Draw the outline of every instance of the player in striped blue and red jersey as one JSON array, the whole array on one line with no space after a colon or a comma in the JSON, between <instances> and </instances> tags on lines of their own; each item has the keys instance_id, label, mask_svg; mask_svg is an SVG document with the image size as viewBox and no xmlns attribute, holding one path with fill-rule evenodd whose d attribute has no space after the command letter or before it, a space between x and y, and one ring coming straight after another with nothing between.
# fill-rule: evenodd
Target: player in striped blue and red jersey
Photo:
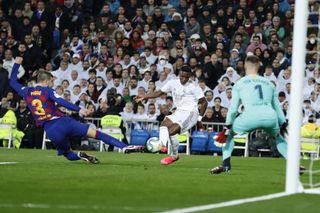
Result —
<instances>
[{"instance_id":1,"label":"player in striped blue and red jersey","mask_svg":"<svg viewBox=\"0 0 320 213\"><path fill-rule=\"evenodd\" d=\"M71 149L69 138L72 137L88 137L97 139L109 144L125 150L139 150L139 147L132 146L128 146L124 143L106 134L91 128L86 124L81 123L67 116L58 110L56 103L70 110L79 112L80 115L85 116L88 114L87 110L73 104L59 97L51 87L53 84L53 76L48 72L40 72L37 76L37 85L33 87L25 87L18 83L17 78L18 70L23 59L21 57L17 57L13 67L9 85L21 96L26 100L28 107L32 113L34 118L36 121L38 126L43 126L48 137L57 149L59 155L63 155L70 161L82 159L91 163L99 163L99 160L95 157L82 152L75 153Z\"/></svg>"}]
</instances>

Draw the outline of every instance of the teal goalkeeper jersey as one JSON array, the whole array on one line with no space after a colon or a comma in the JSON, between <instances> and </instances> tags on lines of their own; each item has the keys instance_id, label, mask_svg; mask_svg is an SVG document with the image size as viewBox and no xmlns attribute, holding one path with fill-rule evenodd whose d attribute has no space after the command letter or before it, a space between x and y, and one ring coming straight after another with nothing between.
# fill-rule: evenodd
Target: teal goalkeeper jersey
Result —
<instances>
[{"instance_id":1,"label":"teal goalkeeper jersey","mask_svg":"<svg viewBox=\"0 0 320 213\"><path fill-rule=\"evenodd\" d=\"M285 123L285 118L282 110L278 101L277 95L275 87L271 81L263 77L256 75L248 75L239 80L234 86L232 92L232 96L231 105L228 112L226 123L228 124L232 124L237 114L240 104L244 105L242 116L246 116L251 121L259 122L259 120L267 120L278 119L279 124Z\"/></svg>"}]
</instances>

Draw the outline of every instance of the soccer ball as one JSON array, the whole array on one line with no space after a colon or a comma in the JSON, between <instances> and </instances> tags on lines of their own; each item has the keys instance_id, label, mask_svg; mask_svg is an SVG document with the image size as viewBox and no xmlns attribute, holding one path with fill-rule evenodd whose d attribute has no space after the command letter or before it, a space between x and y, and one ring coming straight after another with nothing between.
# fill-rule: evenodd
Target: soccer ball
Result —
<instances>
[{"instance_id":1,"label":"soccer ball","mask_svg":"<svg viewBox=\"0 0 320 213\"><path fill-rule=\"evenodd\" d=\"M160 142L159 138L155 137L151 137L150 140L149 138L146 144L146 147L149 152L155 153L160 151L162 147L161 140Z\"/></svg>"}]
</instances>

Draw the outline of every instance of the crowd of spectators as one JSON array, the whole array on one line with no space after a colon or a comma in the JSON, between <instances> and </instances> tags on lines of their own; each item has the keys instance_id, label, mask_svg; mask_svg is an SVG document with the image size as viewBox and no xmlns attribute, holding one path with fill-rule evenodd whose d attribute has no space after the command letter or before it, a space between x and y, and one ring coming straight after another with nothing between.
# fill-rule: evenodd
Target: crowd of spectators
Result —
<instances>
[{"instance_id":1,"label":"crowd of spectators","mask_svg":"<svg viewBox=\"0 0 320 213\"><path fill-rule=\"evenodd\" d=\"M294 0L140 0L49 0L45 1L33 0L1 0L0 5L0 87L1 109L15 109L20 130L36 129L24 102L7 86L15 56L21 56L24 60L18 76L20 83L30 86L34 85L37 72L41 70L51 72L54 77L54 88L57 94L74 104L90 109L90 117L102 117L108 114L120 114L124 121L135 119L160 121L175 108L170 93L155 100L151 99L138 104L133 101L134 96L159 89L169 80L176 78L182 66L186 64L191 67L194 74L192 80L201 87L208 102L208 108L203 120L207 122L224 122L232 96L232 87L244 74L244 58L250 54L257 55L261 60L260 74L271 80L276 86L279 100L287 116L290 93L294 7ZM304 109L305 121L312 116L318 119L320 108L320 72L318 64L318 23L319 1L309 0L309 22L306 65L305 75L304 100Z\"/></svg>"}]
</instances>

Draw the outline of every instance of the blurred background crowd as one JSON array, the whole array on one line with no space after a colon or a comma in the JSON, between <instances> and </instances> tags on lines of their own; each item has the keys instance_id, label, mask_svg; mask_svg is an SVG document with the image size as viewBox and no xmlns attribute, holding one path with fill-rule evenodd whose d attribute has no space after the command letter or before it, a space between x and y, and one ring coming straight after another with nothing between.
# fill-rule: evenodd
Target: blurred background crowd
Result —
<instances>
[{"instance_id":1,"label":"blurred background crowd","mask_svg":"<svg viewBox=\"0 0 320 213\"><path fill-rule=\"evenodd\" d=\"M168 80L176 78L182 66L186 64L193 70L192 80L201 87L208 102L208 107L203 122L224 122L232 96L232 87L244 74L244 58L252 53L261 59L259 74L269 79L275 84L279 100L287 117L290 94L292 43L294 12L294 0L140 0L49 0L45 1L35 0L0 0L0 97L1 103L0 118L9 110L14 110L17 118L17 127L31 137L35 137L39 130L36 126L26 104L9 86L11 70L16 56L21 56L24 60L18 75L20 83L31 86L35 84L37 72L41 70L51 72L54 77L54 88L57 94L74 104L90 109L90 117L100 118L108 114L120 114L124 122L134 120L156 120L161 121L176 108L169 93L157 99L151 99L138 104L133 101L134 96L160 89ZM309 0L309 21L306 64L305 73L304 102L304 122L312 121L320 124L320 83L318 29L319 0ZM61 109L70 115L74 113Z\"/></svg>"}]
</instances>

